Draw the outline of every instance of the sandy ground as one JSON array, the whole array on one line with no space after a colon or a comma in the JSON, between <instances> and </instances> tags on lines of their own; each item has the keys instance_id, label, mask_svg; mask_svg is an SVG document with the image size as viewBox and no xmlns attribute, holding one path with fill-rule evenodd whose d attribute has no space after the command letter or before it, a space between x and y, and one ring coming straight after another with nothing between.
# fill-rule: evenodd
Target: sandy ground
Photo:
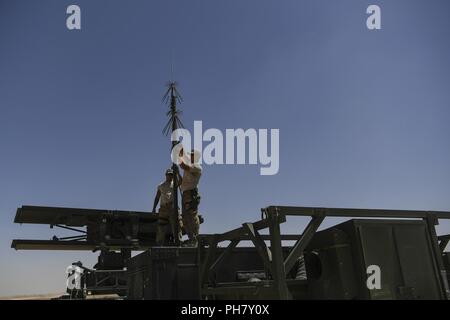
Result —
<instances>
[{"instance_id":1,"label":"sandy ground","mask_svg":"<svg viewBox=\"0 0 450 320\"><path fill-rule=\"evenodd\" d=\"M8 296L0 297L0 300L48 300L58 297L64 294L62 293L56 293L54 294L44 294L28 295L24 295Z\"/></svg>"},{"instance_id":2,"label":"sandy ground","mask_svg":"<svg viewBox=\"0 0 450 320\"><path fill-rule=\"evenodd\" d=\"M10 296L0 297L0 300L50 300L61 296L65 293L57 293L53 294L48 294L26 295L22 295ZM87 296L87 300L117 300L119 297L116 295L97 295L93 296Z\"/></svg>"}]
</instances>

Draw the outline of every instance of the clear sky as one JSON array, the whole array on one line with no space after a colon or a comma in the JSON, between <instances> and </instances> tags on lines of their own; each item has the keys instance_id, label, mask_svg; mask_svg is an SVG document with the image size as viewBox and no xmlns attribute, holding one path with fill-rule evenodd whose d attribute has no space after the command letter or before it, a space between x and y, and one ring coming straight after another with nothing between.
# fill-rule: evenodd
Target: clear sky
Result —
<instances>
[{"instance_id":1,"label":"clear sky","mask_svg":"<svg viewBox=\"0 0 450 320\"><path fill-rule=\"evenodd\" d=\"M338 1L310 0L155 0L151 1L85 0L0 0L0 295L64 291L65 266L80 259L90 265L96 260L92 253L34 252L16 252L9 247L13 238L50 239L54 231L42 226L21 226L12 224L16 208L24 204L150 211L155 189L170 161L168 152L169 140L161 132L164 126L166 106L161 103L165 83L170 79L171 55L180 91L184 98L182 119L188 129L192 128L194 120L202 120L204 128L280 128L280 170L276 176L259 176L259 166L205 166L200 188L202 195L201 211L206 219L201 231L205 233L222 232L259 218L259 208L274 204L287 205L438 210L450 210L450 25L448 0L342 0ZM69 31L66 27L66 7L77 3L82 9L82 31ZM382 30L370 31L366 28L366 7L377 3L382 9ZM294 233L305 221L289 223L283 229ZM439 233L450 232L450 223L439 226Z\"/></svg>"}]
</instances>

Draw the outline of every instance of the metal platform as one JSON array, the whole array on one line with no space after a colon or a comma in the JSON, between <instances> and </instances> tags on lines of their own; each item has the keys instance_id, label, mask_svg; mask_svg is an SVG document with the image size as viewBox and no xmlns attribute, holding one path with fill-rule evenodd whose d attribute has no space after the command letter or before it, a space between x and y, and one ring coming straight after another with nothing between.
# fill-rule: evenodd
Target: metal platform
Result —
<instances>
[{"instance_id":1,"label":"metal platform","mask_svg":"<svg viewBox=\"0 0 450 320\"><path fill-rule=\"evenodd\" d=\"M287 276L295 265L315 236L318 229L326 217L392 218L411 219L420 220L426 233L425 244L420 244L429 246L429 255L422 259L428 259L432 268L431 274L425 276L434 278L438 287L437 295L438 299L449 299L450 295L447 278L447 271L443 262L443 251L450 237L446 236L437 237L435 227L440 219L450 219L450 212L434 211L369 209L358 209L307 207L270 206L262 210L262 219L253 223L245 223L239 228L220 234L215 234L204 238L200 249L205 253L201 260L200 279L203 297L228 297L227 293L238 295L241 290L243 294L251 290L252 284L248 284L244 287L229 285L214 285L213 279L214 273L220 265L226 263L234 248L242 241L250 238L261 260L268 275L273 280L265 284L277 299L291 299L295 296L290 289L288 283L292 282ZM280 224L285 222L287 216L310 216L311 220L304 230L300 231L298 239L286 256L282 245L283 236L280 231ZM259 232L264 229L269 229L270 247L266 243L267 237L263 238ZM230 244L217 256L218 245L226 240ZM260 284L253 284L255 291ZM375 222L382 223L381 219Z\"/></svg>"}]
</instances>

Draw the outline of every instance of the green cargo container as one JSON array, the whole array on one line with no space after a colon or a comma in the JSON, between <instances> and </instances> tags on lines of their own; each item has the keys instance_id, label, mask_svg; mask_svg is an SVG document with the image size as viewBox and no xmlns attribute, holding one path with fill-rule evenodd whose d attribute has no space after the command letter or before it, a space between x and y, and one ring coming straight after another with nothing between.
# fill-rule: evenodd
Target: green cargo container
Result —
<instances>
[{"instance_id":1,"label":"green cargo container","mask_svg":"<svg viewBox=\"0 0 450 320\"><path fill-rule=\"evenodd\" d=\"M406 220L354 219L316 233L306 251L305 259L309 285L309 297L315 299L441 299L441 276L433 255L433 243L427 230L427 224L420 220ZM366 283L369 276L367 268L372 265L379 266L380 272L381 288L369 290Z\"/></svg>"}]
</instances>

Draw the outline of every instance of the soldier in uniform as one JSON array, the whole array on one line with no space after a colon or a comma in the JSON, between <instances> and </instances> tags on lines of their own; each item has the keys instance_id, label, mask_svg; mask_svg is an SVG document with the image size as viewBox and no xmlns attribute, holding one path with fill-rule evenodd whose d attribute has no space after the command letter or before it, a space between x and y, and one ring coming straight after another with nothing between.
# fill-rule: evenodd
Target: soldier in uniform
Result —
<instances>
[{"instance_id":1,"label":"soldier in uniform","mask_svg":"<svg viewBox=\"0 0 450 320\"><path fill-rule=\"evenodd\" d=\"M193 150L186 156L190 156L190 161L183 156L183 150L180 151L180 166L183 170L183 175L182 182L180 186L182 194L182 220L184 229L188 236L188 239L185 244L189 246L197 246L198 242L199 227L200 223L198 213L198 206L200 202L200 196L198 190L198 186L202 172L202 167L196 162L194 150Z\"/></svg>"},{"instance_id":2,"label":"soldier in uniform","mask_svg":"<svg viewBox=\"0 0 450 320\"><path fill-rule=\"evenodd\" d=\"M176 236L181 241L182 234L181 231L181 224L179 215L174 216L173 195L173 177L174 173L172 169L167 169L165 175L166 179L158 185L157 192L155 198L152 212L155 212L158 203L160 200L160 206L158 214L158 223L157 230L156 241L159 245L163 245L165 239L166 233L166 229L170 226L172 234L175 240ZM178 224L178 234L176 234L176 224ZM179 177L177 181L181 181L181 177Z\"/></svg>"}]
</instances>

